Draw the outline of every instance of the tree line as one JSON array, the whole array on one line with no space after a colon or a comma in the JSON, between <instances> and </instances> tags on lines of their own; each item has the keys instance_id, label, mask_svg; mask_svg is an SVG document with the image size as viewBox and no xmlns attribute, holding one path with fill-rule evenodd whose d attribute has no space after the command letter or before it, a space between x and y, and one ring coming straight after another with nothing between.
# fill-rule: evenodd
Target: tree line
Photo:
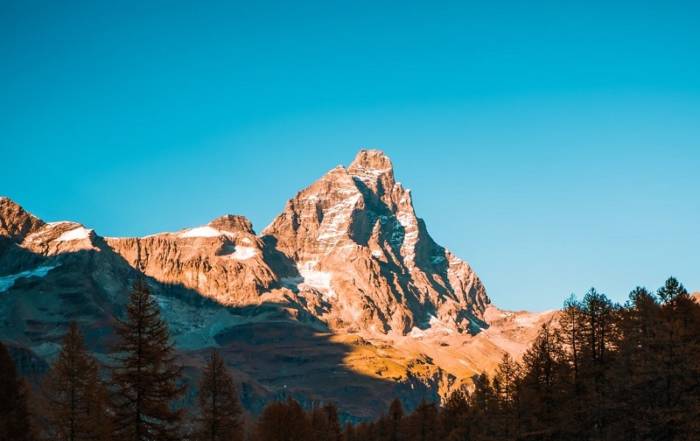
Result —
<instances>
[{"instance_id":1,"label":"tree line","mask_svg":"<svg viewBox=\"0 0 700 441\"><path fill-rule=\"evenodd\" d=\"M157 441L182 440L205 441L493 441L626 440L633 441L700 440L700 307L677 280L671 277L656 293L637 287L622 306L592 288L580 301L572 296L566 300L557 320L545 325L519 362L506 354L492 374L483 373L472 378L472 387L456 390L441 403L423 402L409 414L396 398L383 415L373 421L343 425L333 402L306 410L294 399L270 402L252 424L245 424L234 382L219 353L211 352L199 384L196 411L187 416L178 402L186 390L166 325L160 317L159 309L143 279L134 283L125 320L116 325L117 342L106 377L99 362L88 353L77 326L72 323L63 341L62 349L34 397L17 373L5 347L0 344L0 440L40 440Z\"/></svg>"}]
</instances>

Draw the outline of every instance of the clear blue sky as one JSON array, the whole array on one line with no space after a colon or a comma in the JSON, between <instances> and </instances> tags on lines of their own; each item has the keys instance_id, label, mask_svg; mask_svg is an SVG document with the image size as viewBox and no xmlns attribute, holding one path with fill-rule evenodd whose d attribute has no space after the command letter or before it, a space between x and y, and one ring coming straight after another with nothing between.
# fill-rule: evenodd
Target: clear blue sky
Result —
<instances>
[{"instance_id":1,"label":"clear blue sky","mask_svg":"<svg viewBox=\"0 0 700 441\"><path fill-rule=\"evenodd\" d=\"M690 288L700 289L700 13L698 2L424 2L229 2L219 5L202 2L10 2L0 0L0 190L46 220L77 219L105 235L138 235L202 224L221 213L245 213L260 231L295 193L337 164L348 164L361 145L383 149L393 158L398 179L413 190L416 207L435 239L469 261L484 280L494 301L503 307L537 309L558 307L569 292L580 294L593 285L621 301L637 283L656 288L672 273Z\"/></svg>"}]
</instances>

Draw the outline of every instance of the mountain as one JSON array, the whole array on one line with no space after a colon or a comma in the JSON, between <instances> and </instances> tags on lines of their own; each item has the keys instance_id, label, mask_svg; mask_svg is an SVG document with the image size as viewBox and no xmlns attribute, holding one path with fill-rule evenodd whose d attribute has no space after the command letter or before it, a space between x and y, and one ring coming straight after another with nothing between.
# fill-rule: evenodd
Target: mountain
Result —
<instances>
[{"instance_id":1,"label":"mountain","mask_svg":"<svg viewBox=\"0 0 700 441\"><path fill-rule=\"evenodd\" d=\"M0 200L0 335L35 372L52 359L69 320L77 320L86 335L90 349L107 362L114 320L122 316L130 285L137 276L145 274L168 323L189 376L194 379L209 348L217 347L240 381L244 405L256 411L268 399L291 394L301 401L335 400L349 417L366 418L384 410L388 400L399 395L410 408L423 398L438 399L482 370L491 370L505 351L519 357L537 332L539 325L551 319L553 312L538 314L503 311L493 306L480 279L470 266L431 238L424 222L415 213L410 191L396 181L390 159L378 150L361 150L349 167L337 166L289 200L280 214L258 235L244 216L224 215L202 226L137 238L104 237L76 222L43 222L6 197Z\"/></svg>"}]
</instances>

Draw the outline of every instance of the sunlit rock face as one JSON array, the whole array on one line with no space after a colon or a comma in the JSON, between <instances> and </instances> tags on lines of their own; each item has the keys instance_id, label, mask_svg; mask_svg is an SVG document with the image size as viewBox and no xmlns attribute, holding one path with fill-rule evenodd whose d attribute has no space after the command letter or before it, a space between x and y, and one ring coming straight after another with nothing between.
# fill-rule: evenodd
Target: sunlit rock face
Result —
<instances>
[{"instance_id":1,"label":"sunlit rock face","mask_svg":"<svg viewBox=\"0 0 700 441\"><path fill-rule=\"evenodd\" d=\"M261 239L256 236L249 221L243 216L226 215L216 219L204 226L185 229L174 233L162 233L140 238L110 238L106 240L111 248L118 253L131 265L160 282L180 285L193 290L224 305L239 305L257 302L260 294L274 287L278 278L264 260L264 246Z\"/></svg>"},{"instance_id":2,"label":"sunlit rock face","mask_svg":"<svg viewBox=\"0 0 700 441\"><path fill-rule=\"evenodd\" d=\"M18 204L6 197L0 197L0 236L15 241L21 241L28 234L40 228L44 225L43 221L37 218L26 211Z\"/></svg>"},{"instance_id":3,"label":"sunlit rock face","mask_svg":"<svg viewBox=\"0 0 700 441\"><path fill-rule=\"evenodd\" d=\"M323 318L333 328L370 329L381 332L405 334L416 328L430 327L436 320L458 332L464 332L479 325L489 301L484 286L470 266L432 240L422 220L415 215L410 191L395 181L393 167L388 157L376 150L361 150L349 167L338 166L288 201L283 211L263 232L292 263L296 271L282 277L281 282L299 293L320 293Z\"/></svg>"}]
</instances>

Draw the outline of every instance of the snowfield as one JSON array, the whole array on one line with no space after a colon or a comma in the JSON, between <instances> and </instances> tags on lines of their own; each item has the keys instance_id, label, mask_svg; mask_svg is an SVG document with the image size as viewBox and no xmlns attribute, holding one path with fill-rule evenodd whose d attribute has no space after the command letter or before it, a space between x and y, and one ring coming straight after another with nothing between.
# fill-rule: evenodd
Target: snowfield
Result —
<instances>
[{"instance_id":1,"label":"snowfield","mask_svg":"<svg viewBox=\"0 0 700 441\"><path fill-rule=\"evenodd\" d=\"M16 280L21 278L38 277L45 277L48 273L50 271L59 265L45 265L37 267L31 270L24 271L13 275L4 276L0 277L0 293L8 290L14 286Z\"/></svg>"},{"instance_id":2,"label":"snowfield","mask_svg":"<svg viewBox=\"0 0 700 441\"><path fill-rule=\"evenodd\" d=\"M59 236L56 240L60 242L63 242L77 240L82 240L87 239L92 231L91 229L87 229L81 226L74 229L65 232Z\"/></svg>"}]
</instances>

